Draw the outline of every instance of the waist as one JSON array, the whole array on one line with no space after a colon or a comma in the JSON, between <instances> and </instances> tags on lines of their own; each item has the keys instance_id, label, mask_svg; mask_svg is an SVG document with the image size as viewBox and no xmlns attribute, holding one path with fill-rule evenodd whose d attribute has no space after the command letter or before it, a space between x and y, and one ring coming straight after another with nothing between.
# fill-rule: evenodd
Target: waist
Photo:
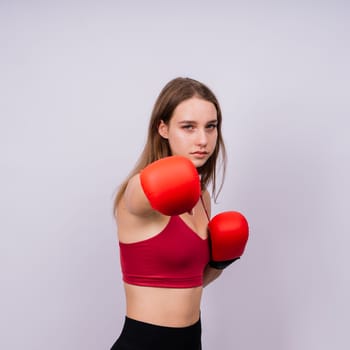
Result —
<instances>
[{"instance_id":1,"label":"waist","mask_svg":"<svg viewBox=\"0 0 350 350\"><path fill-rule=\"evenodd\" d=\"M200 307L202 292L202 287L186 288L169 288L147 287L131 285L125 283L126 301L127 310L126 315L130 318L145 322L162 326L175 327L183 327L188 326L194 323L198 320L200 312Z\"/></svg>"},{"instance_id":2,"label":"waist","mask_svg":"<svg viewBox=\"0 0 350 350\"><path fill-rule=\"evenodd\" d=\"M201 349L201 321L199 318L194 324L184 327L174 327L160 326L133 319L126 316L122 332L120 336L114 345L111 350L122 348L153 350L162 350L166 349L170 350L175 349L190 350Z\"/></svg>"}]
</instances>

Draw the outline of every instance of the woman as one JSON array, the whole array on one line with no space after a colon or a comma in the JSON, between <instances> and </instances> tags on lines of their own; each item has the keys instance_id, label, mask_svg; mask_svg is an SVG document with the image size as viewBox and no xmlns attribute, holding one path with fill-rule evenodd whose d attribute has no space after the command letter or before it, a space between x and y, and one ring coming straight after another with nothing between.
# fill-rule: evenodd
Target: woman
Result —
<instances>
[{"instance_id":1,"label":"woman","mask_svg":"<svg viewBox=\"0 0 350 350\"><path fill-rule=\"evenodd\" d=\"M117 223L121 262L126 298L126 315L125 322L121 335L113 346L112 350L135 349L168 349L196 350L201 349L200 305L203 288L219 276L223 268L240 256L221 257L220 246L218 260L231 260L223 265L209 265L211 254L208 236L208 223L210 219L210 196L206 188L210 183L216 196L216 167L220 156L225 170L226 156L221 130L222 118L219 104L213 92L204 84L189 78L176 78L168 83L161 92L154 106L149 126L147 142L137 165L120 188L115 201L115 215Z\"/></svg>"}]
</instances>

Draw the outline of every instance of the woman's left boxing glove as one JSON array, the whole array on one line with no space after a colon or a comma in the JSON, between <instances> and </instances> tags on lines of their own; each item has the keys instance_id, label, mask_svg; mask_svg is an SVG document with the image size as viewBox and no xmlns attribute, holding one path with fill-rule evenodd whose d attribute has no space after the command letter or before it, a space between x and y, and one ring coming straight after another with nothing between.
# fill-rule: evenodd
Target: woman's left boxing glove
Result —
<instances>
[{"instance_id":1,"label":"woman's left boxing glove","mask_svg":"<svg viewBox=\"0 0 350 350\"><path fill-rule=\"evenodd\" d=\"M247 220L241 213L233 211L228 211L215 215L210 221L208 225L211 248L211 260L209 265L217 269L223 269L242 256L249 236L249 228Z\"/></svg>"},{"instance_id":2,"label":"woman's left boxing glove","mask_svg":"<svg viewBox=\"0 0 350 350\"><path fill-rule=\"evenodd\" d=\"M199 175L197 169L189 159L181 156L171 156L163 158L152 163L142 170L140 174L140 179L142 188L152 207L154 209L165 215L171 216L174 215L179 215L186 212L190 212L199 200L201 192L201 188Z\"/></svg>"}]
</instances>

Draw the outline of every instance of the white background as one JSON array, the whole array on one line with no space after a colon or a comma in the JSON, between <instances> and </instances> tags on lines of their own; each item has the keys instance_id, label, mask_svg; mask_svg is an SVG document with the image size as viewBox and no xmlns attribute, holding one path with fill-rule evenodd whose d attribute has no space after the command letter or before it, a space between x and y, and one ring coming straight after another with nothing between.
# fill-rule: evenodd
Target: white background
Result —
<instances>
[{"instance_id":1,"label":"white background","mask_svg":"<svg viewBox=\"0 0 350 350\"><path fill-rule=\"evenodd\" d=\"M226 181L218 203L213 206L213 214L223 210L240 210L248 217L251 230L245 256L225 271L222 277L205 290L202 307L204 349L258 349L299 350L348 349L350 316L349 239L349 156L350 150L349 53L350 7L347 1L161 1L2 1L0 5L0 177L0 283L0 349L43 349L109 349L120 332L125 313L115 226L112 215L113 197L118 186L131 169L143 147L152 106L162 87L176 76L188 76L202 81L212 88L222 105L224 133L229 159Z\"/></svg>"}]
</instances>

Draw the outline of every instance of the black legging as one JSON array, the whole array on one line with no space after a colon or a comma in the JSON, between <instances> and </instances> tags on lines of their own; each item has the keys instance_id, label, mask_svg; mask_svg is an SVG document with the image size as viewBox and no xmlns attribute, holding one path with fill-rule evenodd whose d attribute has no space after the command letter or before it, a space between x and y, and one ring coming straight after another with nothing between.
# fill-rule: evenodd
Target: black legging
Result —
<instances>
[{"instance_id":1,"label":"black legging","mask_svg":"<svg viewBox=\"0 0 350 350\"><path fill-rule=\"evenodd\" d=\"M125 322L120 336L110 350L201 350L201 323L200 319L193 325L186 327L168 327L155 325L135 320L125 317Z\"/></svg>"}]
</instances>

